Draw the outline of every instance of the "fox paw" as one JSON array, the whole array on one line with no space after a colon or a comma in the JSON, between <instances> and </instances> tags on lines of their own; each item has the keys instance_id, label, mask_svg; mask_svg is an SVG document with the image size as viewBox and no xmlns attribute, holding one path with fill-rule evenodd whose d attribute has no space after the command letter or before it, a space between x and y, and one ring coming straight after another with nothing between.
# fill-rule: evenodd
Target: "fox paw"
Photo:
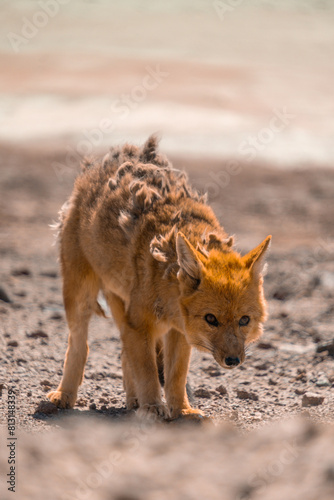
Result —
<instances>
[{"instance_id":1,"label":"fox paw","mask_svg":"<svg viewBox=\"0 0 334 500\"><path fill-rule=\"evenodd\" d=\"M157 418L162 419L169 419L170 417L170 413L168 408L165 404L161 403L158 403L154 404L145 404L140 406L136 413L140 418L157 419Z\"/></svg>"},{"instance_id":2,"label":"fox paw","mask_svg":"<svg viewBox=\"0 0 334 500\"><path fill-rule=\"evenodd\" d=\"M172 419L176 420L176 419L184 421L201 422L207 421L211 419L205 415L204 412L198 409L190 408L185 408L187 409L175 410L172 413Z\"/></svg>"},{"instance_id":3,"label":"fox paw","mask_svg":"<svg viewBox=\"0 0 334 500\"><path fill-rule=\"evenodd\" d=\"M71 395L61 391L53 391L49 393L48 392L47 396L53 404L60 408L67 409L73 408L75 404L76 400L76 396Z\"/></svg>"},{"instance_id":4,"label":"fox paw","mask_svg":"<svg viewBox=\"0 0 334 500\"><path fill-rule=\"evenodd\" d=\"M126 406L128 411L133 411L138 409L139 407L138 401L137 398L133 397L128 397L126 402Z\"/></svg>"}]
</instances>

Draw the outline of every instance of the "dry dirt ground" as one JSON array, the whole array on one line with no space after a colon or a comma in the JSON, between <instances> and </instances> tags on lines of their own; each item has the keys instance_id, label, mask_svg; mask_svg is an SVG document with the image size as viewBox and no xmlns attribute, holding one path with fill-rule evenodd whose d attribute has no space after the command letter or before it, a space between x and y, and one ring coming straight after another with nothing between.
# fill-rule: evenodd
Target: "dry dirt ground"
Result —
<instances>
[{"instance_id":1,"label":"dry dirt ground","mask_svg":"<svg viewBox=\"0 0 334 500\"><path fill-rule=\"evenodd\" d=\"M51 154L13 149L3 145L0 165L1 295L0 308L1 348L0 381L2 389L1 406L3 437L7 438L7 389L15 386L17 410L18 460L18 498L50 499L61 498L119 499L210 498L331 499L334 493L333 425L334 395L334 334L333 330L334 298L334 171L300 168L284 172L264 165L240 165L240 172L211 190L211 203L227 231L237 235L237 247L244 253L268 234L274 235L264 290L269 303L269 317L262 340L253 346L243 366L232 371L223 371L208 354L194 353L189 376L194 405L203 409L216 425L191 428L183 425L138 423L126 414L120 360L120 341L112 319L93 318L90 330L90 354L78 403L74 410L56 412L48 415L37 410L49 390L56 387L61 377L67 334L61 295L61 281L57 260L57 246L52 246L54 237L48 226L56 218L58 209L71 191L74 170L60 181L52 167L53 161L64 162L64 152ZM204 188L210 170L223 180L226 162L200 162L174 158L174 166L186 169L195 186ZM8 468L6 446L1 446L1 470ZM2 474L1 498L12 498ZM298 419L284 424L277 422L294 417Z\"/></svg>"}]
</instances>

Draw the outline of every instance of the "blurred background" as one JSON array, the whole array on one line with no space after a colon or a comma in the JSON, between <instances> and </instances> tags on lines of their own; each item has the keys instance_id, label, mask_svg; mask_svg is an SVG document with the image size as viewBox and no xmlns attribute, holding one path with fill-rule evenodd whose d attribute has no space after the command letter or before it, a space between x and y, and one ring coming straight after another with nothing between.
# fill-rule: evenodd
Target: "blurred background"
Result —
<instances>
[{"instance_id":1,"label":"blurred background","mask_svg":"<svg viewBox=\"0 0 334 500\"><path fill-rule=\"evenodd\" d=\"M333 2L322 0L240 0L118 1L48 0L43 1L1 0L1 120L0 137L4 141L31 147L68 146L80 154L90 150L103 149L116 142L127 140L141 142L154 130L162 135L162 146L168 153L185 154L207 159L238 155L247 160L247 145L251 136L257 141L250 147L259 159L265 159L281 166L293 166L301 162L326 166L332 163L334 126L333 109Z\"/></svg>"},{"instance_id":2,"label":"blurred background","mask_svg":"<svg viewBox=\"0 0 334 500\"><path fill-rule=\"evenodd\" d=\"M327 0L201 0L157 1L0 0L0 339L0 406L4 404L1 389L17 383L19 427L34 433L21 438L21 494L26 498L84 498L99 499L200 498L221 498L231 498L328 500L333 498L332 430L312 426L314 421L333 425L334 405L334 168L334 2ZM113 321L93 318L90 334L90 355L75 415L100 418L92 424L84 419L62 433L66 413L51 410L47 417L39 406L61 378L67 331L62 299L57 247L48 225L57 218L57 212L71 192L83 155L104 155L112 145L124 142L142 143L153 132L161 137L160 151L167 154L177 168L185 168L197 189L208 192L209 200L228 234L236 234L237 248L244 254L270 234L274 235L264 287L270 310L262 341L252 348L244 366L232 372L223 371L208 357L194 352L189 377L195 404L218 422L227 421L244 430L259 428L258 434L236 435L231 426L216 429L215 434L205 428L198 439L182 429L175 440L175 427L154 429L127 425L119 355L121 348ZM120 451L121 461L110 457L108 474L98 468L112 448ZM285 419L302 412L305 422L284 426ZM266 428L265 424L282 419L283 427ZM35 433L55 428L39 442ZM134 436L142 455L132 455ZM121 432L109 423L122 420ZM197 457L203 456L207 467L202 470ZM97 471L100 485L89 479ZM0 454L0 463L7 467L6 457ZM126 460L134 460L131 475ZM39 482L30 481L38 469ZM153 484L151 474L153 461L156 465ZM5 476L0 476L0 487L5 486ZM0 421L6 416L0 407ZM177 445L183 438L182 453ZM178 483L180 469L185 473Z\"/></svg>"}]
</instances>

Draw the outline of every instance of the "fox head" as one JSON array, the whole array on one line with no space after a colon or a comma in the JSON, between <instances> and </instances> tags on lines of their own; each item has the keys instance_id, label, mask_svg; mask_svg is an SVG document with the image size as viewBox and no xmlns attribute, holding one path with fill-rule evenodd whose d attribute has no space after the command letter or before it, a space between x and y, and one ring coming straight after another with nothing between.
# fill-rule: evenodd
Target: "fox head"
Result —
<instances>
[{"instance_id":1,"label":"fox head","mask_svg":"<svg viewBox=\"0 0 334 500\"><path fill-rule=\"evenodd\" d=\"M176 238L176 249L179 267L177 277L179 282L180 294L179 302L184 325L184 332L189 343L201 350L210 351L217 362L225 368L231 368L243 362L245 358L245 347L251 342L259 338L262 332L262 324L266 317L266 304L263 292L263 272L265 264L265 254L270 244L271 236L267 237L262 243L243 257L230 249L226 251L215 248L206 254L195 249L183 234L179 232Z\"/></svg>"}]
</instances>

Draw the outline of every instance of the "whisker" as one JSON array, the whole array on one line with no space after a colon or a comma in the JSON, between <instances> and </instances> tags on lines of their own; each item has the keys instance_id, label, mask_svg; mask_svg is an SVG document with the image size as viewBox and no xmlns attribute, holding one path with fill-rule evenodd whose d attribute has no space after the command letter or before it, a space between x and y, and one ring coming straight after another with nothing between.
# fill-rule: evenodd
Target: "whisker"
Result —
<instances>
[{"instance_id":1,"label":"whisker","mask_svg":"<svg viewBox=\"0 0 334 500\"><path fill-rule=\"evenodd\" d=\"M212 353L213 353L213 348L202 341L195 341L197 342L192 342L192 344L191 345L195 347L200 347Z\"/></svg>"}]
</instances>

